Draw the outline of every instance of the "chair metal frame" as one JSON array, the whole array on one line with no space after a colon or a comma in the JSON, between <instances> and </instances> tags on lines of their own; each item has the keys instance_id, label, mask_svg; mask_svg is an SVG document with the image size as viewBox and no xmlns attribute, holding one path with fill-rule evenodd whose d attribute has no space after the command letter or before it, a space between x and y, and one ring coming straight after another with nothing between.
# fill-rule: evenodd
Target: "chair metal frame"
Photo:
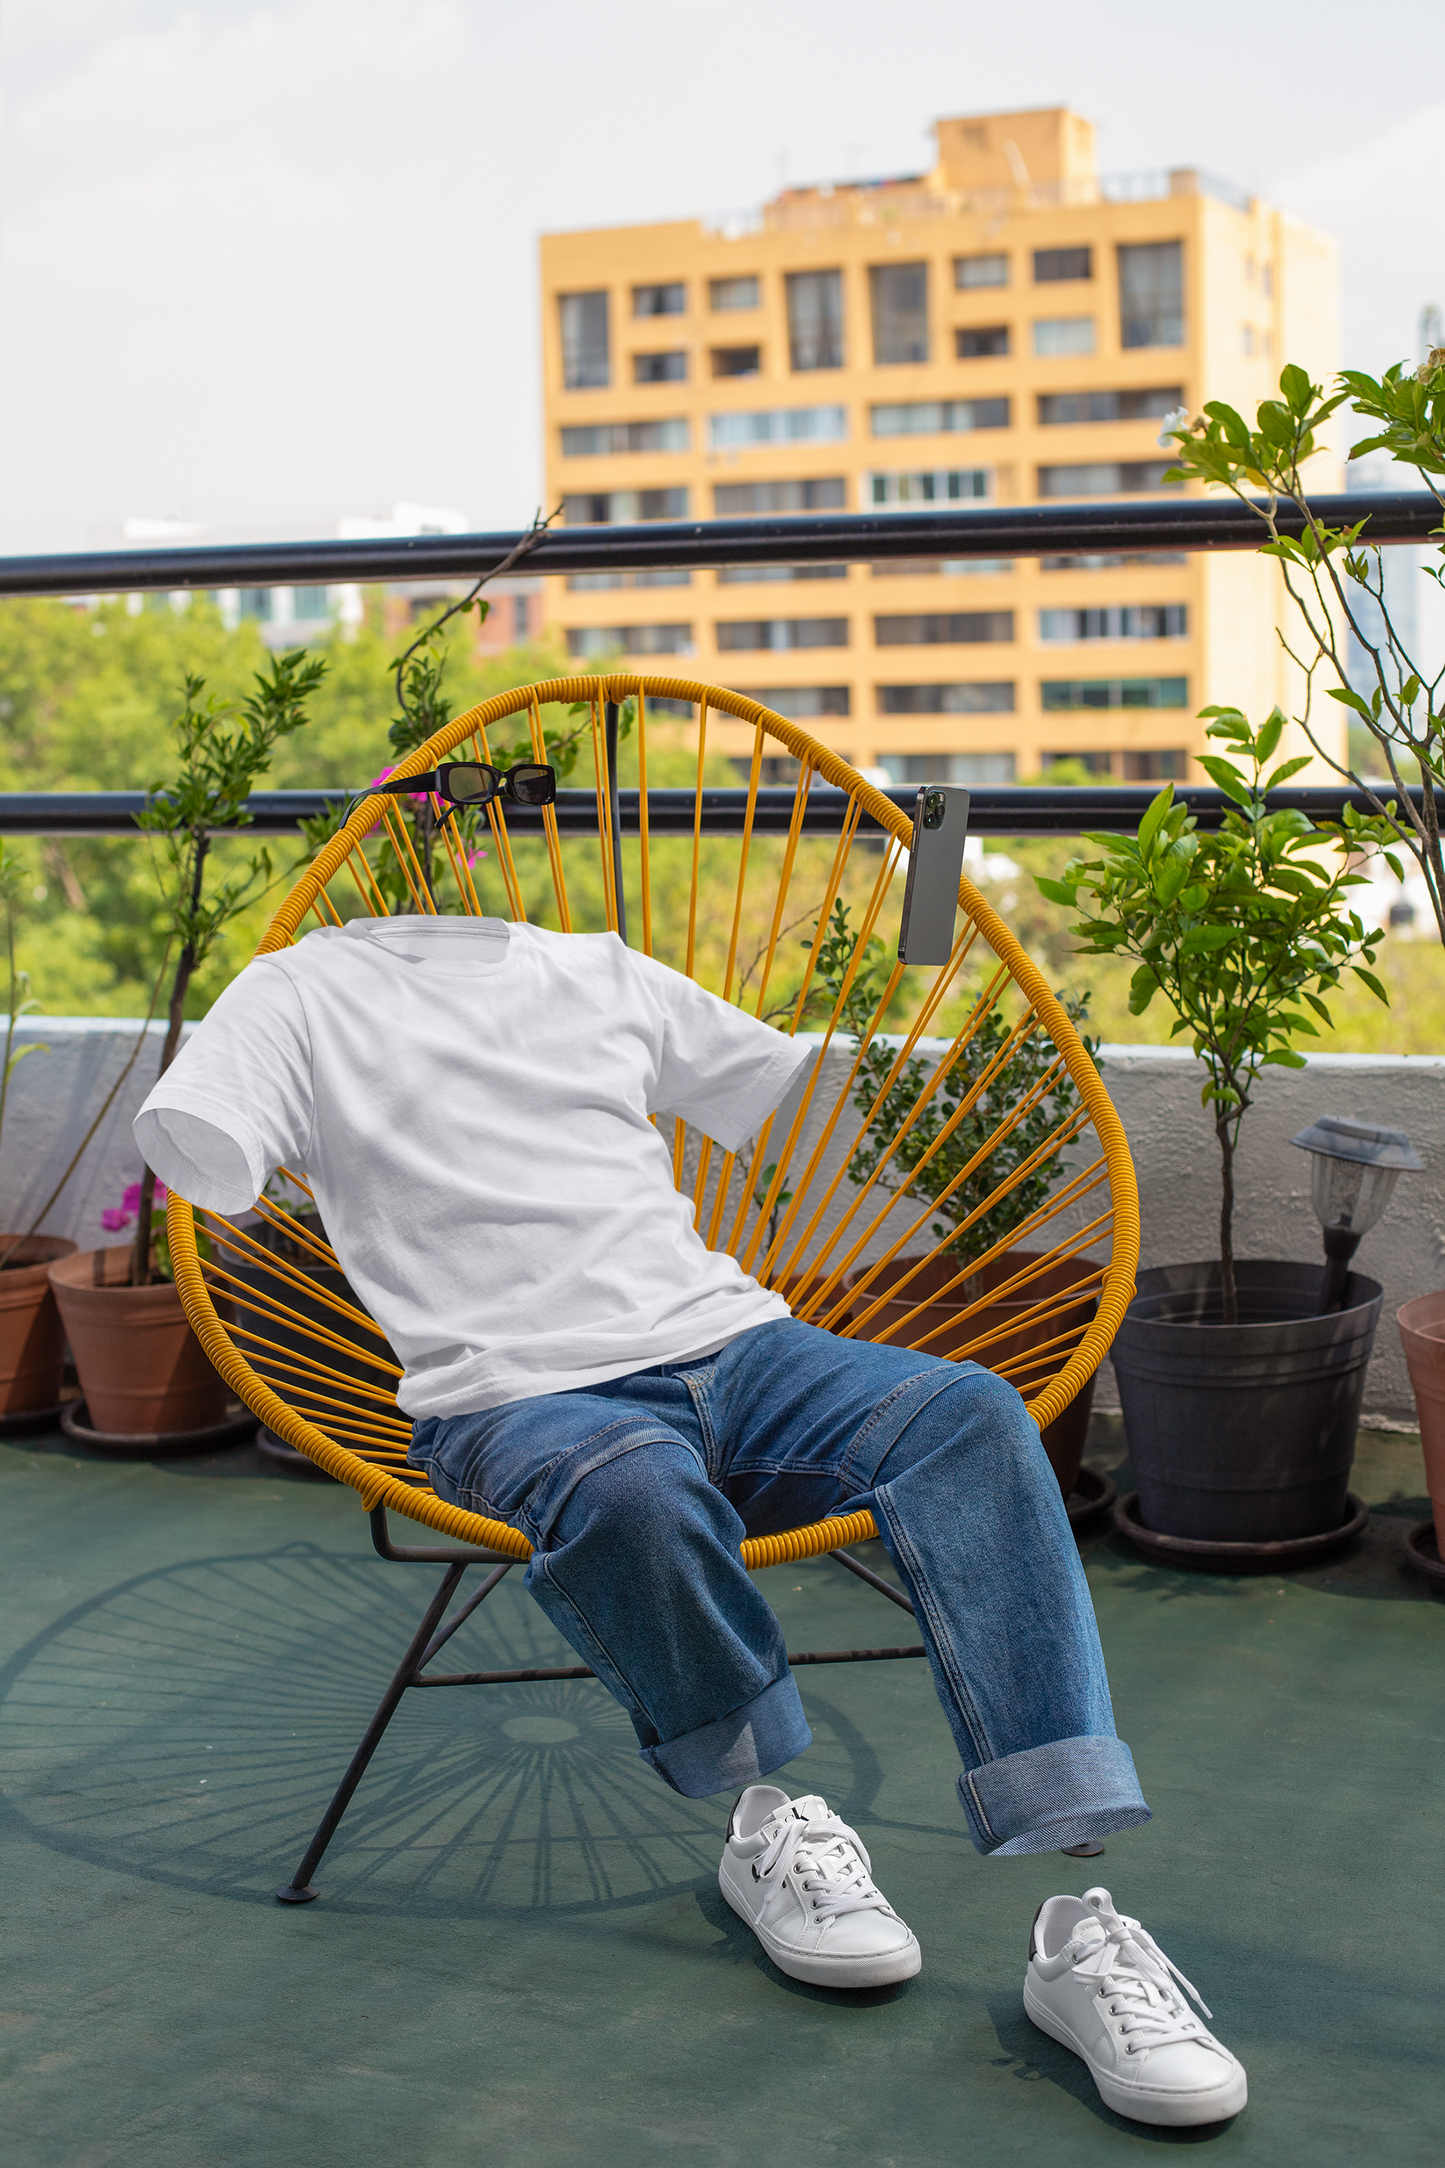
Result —
<instances>
[{"instance_id":1,"label":"chair metal frame","mask_svg":"<svg viewBox=\"0 0 1445 2168\"><path fill-rule=\"evenodd\" d=\"M397 1367L374 1320L312 1277L315 1266L338 1271L331 1247L291 1213L263 1201L257 1209L304 1262L286 1262L220 1215L195 1209L172 1189L167 1209L174 1278L188 1317L218 1373L274 1435L359 1492L379 1555L392 1562L443 1564L443 1577L294 1878L276 1894L292 1904L316 1896L311 1878L404 1693L433 1686L507 1684L595 1676L586 1666L436 1674L427 1667L531 1546L517 1529L442 1501L405 1462L410 1425L394 1404ZM1067 1075L1073 1108L1023 1166L1046 1165L1089 1125L1100 1155L982 1255L963 1264L943 1293L1101 1187L1108 1209L958 1315L980 1313L979 1338L947 1353L989 1364L990 1346L1007 1339L980 1314L1002 1293L1021 1298L1036 1341L1027 1354L993 1362L1018 1386L1041 1429L1059 1417L1097 1369L1132 1296L1139 1245L1138 1197L1124 1133L1088 1053L1045 979L967 877L960 883L961 932L888 1067L890 1082L918 1047L969 953L980 941L998 965L884 1158L960 1061L983 1018L1012 983L1027 1006L943 1130L945 1137L1035 1032L1055 1051L1028 1104ZM653 954L654 932L649 862L646 701L687 701L698 709L696 808L685 971L696 976L702 800L710 714L751 728L752 756L726 965L718 992L735 999L746 881L763 757L770 742L799 764L793 806L754 1008L759 1015L778 954L810 786L818 778L851 798L826 880L790 1029L799 1029L829 918L865 811L885 836L859 929L860 947L878 924L912 832L908 817L816 739L744 695L685 679L633 673L569 677L514 689L456 718L400 764L389 785L426 773L464 744L490 762L489 732L512 716L525 717L535 758L546 758L542 707L566 701L589 709L605 926L628 939L618 781L618 705L637 700L640 946ZM829 1236L819 1233L845 1168L825 1182L824 1155L904 968L895 964L836 1104L800 1167L802 1133L824 1062L816 1061L760 1199L745 1168L735 1206L736 1159L701 1139L693 1185L696 1225L711 1246L728 1248L767 1285L789 1284L795 1314L844 1333L858 1333L956 1234L921 1256L905 1247L940 1207L936 1197L882 1256L855 1265L942 1138L903 1182L882 1183L883 1212L853 1228L884 1170L872 1172ZM415 913L436 912L436 890L418 858L393 790L364 798L293 886L261 941L259 955L290 945L309 913L323 926L343 923L327 885L345 873L372 914L387 911L367 849L373 835L394 855ZM749 1570L824 1554L912 1615L910 1599L849 1554L848 1546L878 1534L870 1514L853 1512L741 1544ZM503 805L487 806L490 837L513 919L528 917ZM556 810L546 807L543 824L554 911L563 931L574 931ZM469 864L449 824L438 831L462 911L482 913ZM790 1665L919 1658L917 1646L791 1653ZM396 1546L389 1535L392 1510L451 1539L459 1548ZM939 1334L923 1318L936 1290L888 1330L895 1343L923 1348ZM1084 1276L1063 1290L1028 1292L1049 1267L1078 1261ZM853 957L825 1028L824 1051L833 1044L859 960ZM948 1189L987 1161L1018 1117L1007 1116ZM444 1623L468 1566L490 1567L481 1587ZM1016 1168L963 1223L972 1224L1023 1178ZM901 1275L885 1293L874 1282L901 1252ZM683 1187L685 1139L677 1124L674 1177ZM258 1262L276 1279L276 1296L254 1287ZM774 1117L758 1136L753 1163L761 1163ZM1082 1254L1108 1238L1107 1263ZM203 1260L196 1221L202 1222L211 1254ZM1080 1324L1083 1296L1098 1308ZM299 1314L287 1294L311 1303Z\"/></svg>"}]
</instances>

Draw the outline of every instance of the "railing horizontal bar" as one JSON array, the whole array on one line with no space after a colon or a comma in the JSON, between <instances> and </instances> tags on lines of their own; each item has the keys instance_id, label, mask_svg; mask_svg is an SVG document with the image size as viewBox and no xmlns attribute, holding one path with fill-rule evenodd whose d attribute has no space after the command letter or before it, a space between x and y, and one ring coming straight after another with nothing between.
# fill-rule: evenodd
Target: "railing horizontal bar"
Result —
<instances>
[{"instance_id":1,"label":"railing horizontal bar","mask_svg":"<svg viewBox=\"0 0 1445 2168\"><path fill-rule=\"evenodd\" d=\"M549 529L518 559L517 576L790 562L850 562L893 557L962 558L1157 550L1245 550L1257 547L1264 531L1257 516L1230 496L1152 498L1137 502L1082 503L702 521L677 521ZM46 595L472 579L500 564L525 537L512 532L127 550L0 558L0 593ZM1440 508L1427 490L1322 496L1313 501L1317 518L1334 526L1368 518L1366 541L1421 541L1440 527ZM1300 532L1300 515L1282 508L1278 522L1285 533Z\"/></svg>"},{"instance_id":2,"label":"railing horizontal bar","mask_svg":"<svg viewBox=\"0 0 1445 2168\"><path fill-rule=\"evenodd\" d=\"M988 786L972 791L970 825L972 833L1009 835L1132 832L1159 788L1158 784L1091 787ZM143 792L0 793L0 835L72 836L139 835L134 819L147 802ZM294 833L300 821L346 801L344 791L281 791L255 794L247 801L253 818L245 833ZM1371 809L1362 794L1347 787L1315 785L1272 792L1271 808L1297 808L1313 821L1339 820L1346 800L1362 813ZM695 792L680 789L649 792L649 825L652 835L694 834ZM745 828L747 790L719 788L703 791L702 833L735 834ZM802 831L818 835L839 833L849 804L847 793L817 785L809 795ZM787 833L795 800L792 785L760 788L753 827L760 833ZM597 819L594 793L562 790L555 806L561 832L596 834ZM1203 831L1218 829L1230 802L1221 791L1208 786L1178 785L1175 794L1189 805ZM507 821L511 834L543 833L541 810L508 806ZM622 833L638 833L638 792L619 793ZM919 786L890 788L882 794L911 816ZM881 826L865 813L859 832L878 834ZM1419 806L1423 793L1417 788L1409 794Z\"/></svg>"}]
</instances>

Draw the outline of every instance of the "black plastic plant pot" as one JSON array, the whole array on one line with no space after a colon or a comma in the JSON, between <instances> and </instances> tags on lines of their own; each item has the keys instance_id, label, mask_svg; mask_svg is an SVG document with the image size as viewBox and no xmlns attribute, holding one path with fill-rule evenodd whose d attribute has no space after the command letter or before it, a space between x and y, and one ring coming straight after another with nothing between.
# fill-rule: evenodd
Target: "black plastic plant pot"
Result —
<instances>
[{"instance_id":1,"label":"black plastic plant pot","mask_svg":"<svg viewBox=\"0 0 1445 2168\"><path fill-rule=\"evenodd\" d=\"M1382 1304L1382 1285L1356 1272L1347 1277L1341 1311L1318 1315L1322 1273L1319 1265L1254 1260L1236 1264L1240 1323L1223 1325L1218 1262L1154 1268L1138 1274L1137 1292L1111 1349L1138 1492L1139 1516L1147 1529L1163 1534L1206 1541L1277 1542L1334 1530L1346 1520L1348 1487L1366 1375Z\"/></svg>"}]
</instances>

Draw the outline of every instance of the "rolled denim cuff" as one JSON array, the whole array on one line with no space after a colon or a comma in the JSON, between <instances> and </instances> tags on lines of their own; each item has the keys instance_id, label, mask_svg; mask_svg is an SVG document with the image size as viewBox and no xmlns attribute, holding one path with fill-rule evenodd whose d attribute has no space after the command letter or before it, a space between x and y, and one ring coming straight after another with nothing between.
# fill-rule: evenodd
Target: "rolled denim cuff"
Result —
<instances>
[{"instance_id":1,"label":"rolled denim cuff","mask_svg":"<svg viewBox=\"0 0 1445 2168\"><path fill-rule=\"evenodd\" d=\"M740 1789L782 1766L810 1745L812 1738L793 1677L789 1674L768 1686L760 1695L721 1718L653 1747L642 1747L641 1754L674 1790L687 1797L703 1798L722 1791Z\"/></svg>"},{"instance_id":2,"label":"rolled denim cuff","mask_svg":"<svg viewBox=\"0 0 1445 2168\"><path fill-rule=\"evenodd\" d=\"M1096 1839L1152 1818L1143 1799L1129 1747L1113 1736L1086 1736L1054 1741L1006 1756L959 1775L958 1787L973 1843L985 1855L1004 1856L1054 1850Z\"/></svg>"}]
</instances>

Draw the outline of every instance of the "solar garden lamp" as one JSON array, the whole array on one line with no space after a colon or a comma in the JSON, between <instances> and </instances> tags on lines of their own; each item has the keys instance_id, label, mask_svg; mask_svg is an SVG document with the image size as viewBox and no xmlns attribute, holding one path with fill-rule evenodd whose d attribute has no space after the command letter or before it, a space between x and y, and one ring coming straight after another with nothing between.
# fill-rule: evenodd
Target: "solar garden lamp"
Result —
<instances>
[{"instance_id":1,"label":"solar garden lamp","mask_svg":"<svg viewBox=\"0 0 1445 2168\"><path fill-rule=\"evenodd\" d=\"M1423 1171L1423 1163L1403 1131L1327 1114L1293 1137L1290 1142L1310 1152L1312 1163L1311 1203L1323 1229L1325 1258L1320 1315L1340 1310L1351 1261L1362 1237L1383 1215L1401 1171Z\"/></svg>"}]
</instances>

